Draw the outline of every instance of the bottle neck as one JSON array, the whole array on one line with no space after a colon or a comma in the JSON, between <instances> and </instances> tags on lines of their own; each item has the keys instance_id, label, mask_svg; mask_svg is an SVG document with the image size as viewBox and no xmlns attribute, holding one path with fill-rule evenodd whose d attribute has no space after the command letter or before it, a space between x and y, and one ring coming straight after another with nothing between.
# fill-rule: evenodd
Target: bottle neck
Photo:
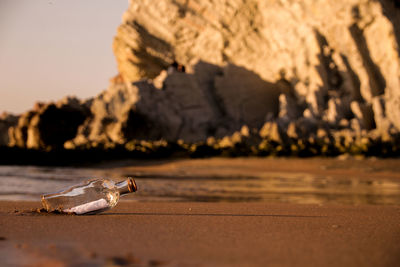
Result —
<instances>
[{"instance_id":1,"label":"bottle neck","mask_svg":"<svg viewBox=\"0 0 400 267\"><path fill-rule=\"evenodd\" d=\"M125 180L117 183L115 184L120 195L124 195L130 193L136 192L137 190L137 186L133 178L129 178Z\"/></svg>"}]
</instances>

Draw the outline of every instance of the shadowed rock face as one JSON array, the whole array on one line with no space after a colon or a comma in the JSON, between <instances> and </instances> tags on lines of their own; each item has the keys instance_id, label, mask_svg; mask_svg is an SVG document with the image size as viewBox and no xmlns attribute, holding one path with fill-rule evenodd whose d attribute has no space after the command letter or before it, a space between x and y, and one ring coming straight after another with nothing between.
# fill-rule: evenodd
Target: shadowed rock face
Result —
<instances>
[{"instance_id":1,"label":"shadowed rock face","mask_svg":"<svg viewBox=\"0 0 400 267\"><path fill-rule=\"evenodd\" d=\"M168 141L176 141L181 139L187 142L203 141L212 136L221 137L232 134L244 125L254 128L259 128L264 124L266 113L276 117L278 112L279 96L282 87L279 83L273 84L265 81L253 72L239 66L229 65L223 67L199 61L193 68L193 73L184 73L170 68L168 72L164 71L154 80L141 80L126 86L122 80L114 80L107 91L93 102L91 109L93 117L88 119L80 129L78 135L73 141L73 146L82 145L88 142L105 142L109 141L122 144L132 139L153 140L164 139Z\"/></svg>"},{"instance_id":2,"label":"shadowed rock face","mask_svg":"<svg viewBox=\"0 0 400 267\"><path fill-rule=\"evenodd\" d=\"M9 144L9 140L8 129L16 125L18 121L18 117L17 116L5 113L4 113L0 115L0 146L5 146Z\"/></svg>"},{"instance_id":3,"label":"shadowed rock face","mask_svg":"<svg viewBox=\"0 0 400 267\"><path fill-rule=\"evenodd\" d=\"M57 108L55 104L51 104L38 115L38 122L34 129L33 138L35 143L40 143L54 147L63 147L65 141L69 140L75 137L77 130L78 126L86 119L87 113L80 109L75 108L68 105L64 105L59 108ZM36 146L35 144L31 144L32 148Z\"/></svg>"},{"instance_id":4,"label":"shadowed rock face","mask_svg":"<svg viewBox=\"0 0 400 267\"><path fill-rule=\"evenodd\" d=\"M25 148L44 149L50 149L63 148L66 141L76 137L78 126L82 124L89 115L89 111L85 104L80 103L76 98L66 98L56 103L43 104L37 105L35 109L20 116L18 124L10 128L9 134L11 146L17 146Z\"/></svg>"},{"instance_id":5,"label":"shadowed rock face","mask_svg":"<svg viewBox=\"0 0 400 267\"><path fill-rule=\"evenodd\" d=\"M158 140L194 142L205 141L211 137L220 138L219 148L234 144L246 139L265 147L259 138L286 145L293 141L300 146L315 141L346 146L355 140L364 144L366 138L390 140L399 136L400 122L399 40L400 10L394 1L349 0L327 1L316 0L293 1L226 0L220 1L134 0L124 15L113 44L120 74L112 80L108 89L89 102L49 105L22 115L17 126L10 128L10 144L30 148L96 146L100 144L125 144L131 140Z\"/></svg>"}]
</instances>

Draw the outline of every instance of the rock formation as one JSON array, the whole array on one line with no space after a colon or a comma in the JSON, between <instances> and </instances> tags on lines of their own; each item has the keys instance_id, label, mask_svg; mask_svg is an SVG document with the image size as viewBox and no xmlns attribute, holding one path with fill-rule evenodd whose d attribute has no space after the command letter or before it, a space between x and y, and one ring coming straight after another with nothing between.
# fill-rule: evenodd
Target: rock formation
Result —
<instances>
[{"instance_id":1,"label":"rock formation","mask_svg":"<svg viewBox=\"0 0 400 267\"><path fill-rule=\"evenodd\" d=\"M300 150L306 147L318 147L320 152L336 147L340 153L356 148L362 150L371 142L389 141L398 144L400 125L400 9L396 1L384 0L307 0L301 1L285 0L253 1L233 0L212 1L208 0L132 0L117 33L113 46L120 74L112 80L108 89L86 104L76 103L66 105L75 112L76 118L55 125L60 128L68 124L69 131L54 140L45 133L52 124L41 125L41 120L67 106L47 106L39 111L31 111L21 116L17 126L11 129L11 145L31 147L63 146L67 148L103 145L123 145L133 140L161 140L189 143L201 142L218 149L239 144L265 151L271 142L277 150Z\"/></svg>"},{"instance_id":2,"label":"rock formation","mask_svg":"<svg viewBox=\"0 0 400 267\"><path fill-rule=\"evenodd\" d=\"M132 1L129 10L123 15L123 23L119 28L114 43L114 50L122 77L128 83L144 78L154 78L163 69L175 60L191 69L200 60L219 66L231 64L246 68L258 75L266 82L275 83L282 78L286 82L292 102L290 119L301 116L301 111L307 109L311 112L312 116L334 124L343 119L352 119L351 102L357 102L352 106L361 105L363 111L362 118L356 117L365 128L365 121L384 120L389 122L378 124L380 126L400 128L399 52L398 43L400 10L394 6L394 1L351 0L329 1L315 0L297 1L210 1L144 1ZM391 111L382 117L371 111L376 98L381 98L385 104L384 110ZM237 92L235 102L243 103L254 96L243 92ZM236 73L228 73L227 80L238 79ZM234 112L239 112L236 106Z\"/></svg>"},{"instance_id":3,"label":"rock formation","mask_svg":"<svg viewBox=\"0 0 400 267\"><path fill-rule=\"evenodd\" d=\"M9 129L17 124L18 118L17 116L10 114L4 112L4 113L0 115L0 146L7 146L9 143L9 136L8 131Z\"/></svg>"},{"instance_id":4,"label":"rock formation","mask_svg":"<svg viewBox=\"0 0 400 267\"><path fill-rule=\"evenodd\" d=\"M25 148L34 149L56 149L63 148L66 141L76 137L78 126L81 125L89 114L87 106L87 103L81 103L78 99L67 97L55 103L51 103L45 104L41 103L37 103L33 110L23 114L19 117L18 122L15 126L9 128L9 145Z\"/></svg>"}]
</instances>

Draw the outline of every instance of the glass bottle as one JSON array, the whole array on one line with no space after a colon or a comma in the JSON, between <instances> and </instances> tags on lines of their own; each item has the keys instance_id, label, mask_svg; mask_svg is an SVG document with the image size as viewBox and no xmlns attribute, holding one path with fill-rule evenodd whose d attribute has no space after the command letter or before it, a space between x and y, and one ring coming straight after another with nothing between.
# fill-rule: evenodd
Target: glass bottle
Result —
<instances>
[{"instance_id":1,"label":"glass bottle","mask_svg":"<svg viewBox=\"0 0 400 267\"><path fill-rule=\"evenodd\" d=\"M120 196L137 191L137 186L133 178L129 178L125 180L117 183L111 180L105 179L94 179L86 181L56 193L46 194L41 196L43 207L49 212L57 210L68 213L83 214L88 214L86 213L94 214L113 208L117 203Z\"/></svg>"}]
</instances>

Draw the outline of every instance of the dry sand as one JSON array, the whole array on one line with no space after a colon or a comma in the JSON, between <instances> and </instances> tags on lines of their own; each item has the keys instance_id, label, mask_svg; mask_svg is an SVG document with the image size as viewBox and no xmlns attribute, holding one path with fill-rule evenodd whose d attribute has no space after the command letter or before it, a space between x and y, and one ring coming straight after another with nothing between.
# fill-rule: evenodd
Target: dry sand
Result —
<instances>
[{"instance_id":1,"label":"dry sand","mask_svg":"<svg viewBox=\"0 0 400 267\"><path fill-rule=\"evenodd\" d=\"M251 203L140 203L128 201L119 203L117 207L103 214L86 216L40 214L23 210L40 207L40 203L30 202L0 202L0 261L3 266L16 265L45 266L85 265L98 266L122 266L126 265L141 266L400 266L400 206L385 206L307 205Z\"/></svg>"}]
</instances>

